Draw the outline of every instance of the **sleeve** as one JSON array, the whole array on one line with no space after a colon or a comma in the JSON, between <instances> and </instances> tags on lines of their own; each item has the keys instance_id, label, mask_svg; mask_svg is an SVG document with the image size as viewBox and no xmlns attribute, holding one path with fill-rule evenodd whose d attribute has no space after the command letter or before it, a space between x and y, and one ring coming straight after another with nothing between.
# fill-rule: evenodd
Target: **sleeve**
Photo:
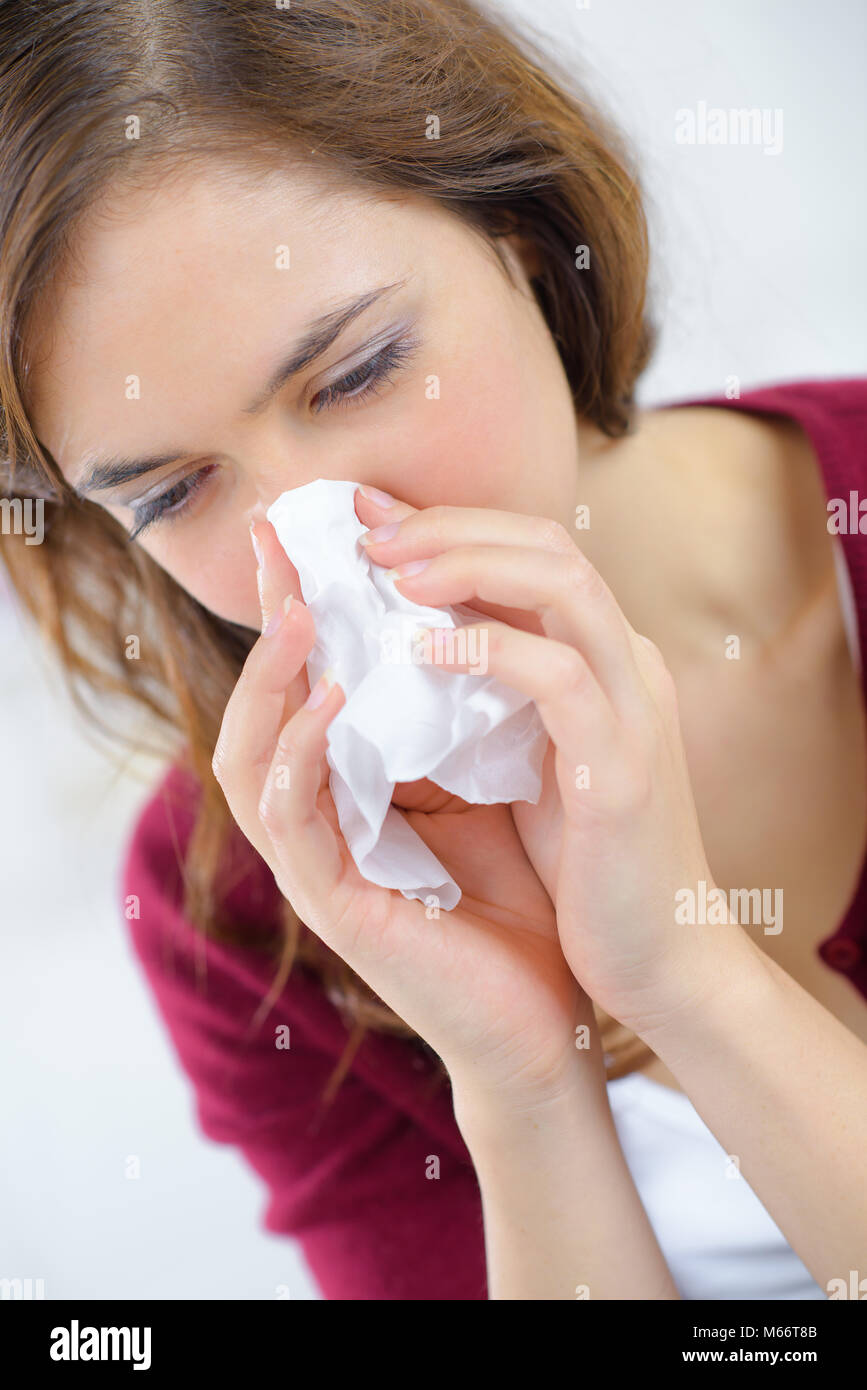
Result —
<instances>
[{"instance_id":1,"label":"sleeve","mask_svg":"<svg viewBox=\"0 0 867 1390\"><path fill-rule=\"evenodd\" d=\"M321 1046L323 1020L333 1027L337 1016L313 978L293 971L283 992L259 1028L249 1026L273 978L274 964L259 953L207 940L183 917L178 904L179 873L174 843L159 803L152 801L136 829L123 872L124 902L137 901L138 916L128 921L132 942L184 1073L191 1082L200 1129L213 1141L235 1145L268 1189L264 1228L297 1240L325 1299L422 1300L483 1299L487 1298L480 1194L474 1171L418 1120L350 1069L327 1109L321 1106L322 1093L346 1041L339 1020L331 1049Z\"/></svg>"}]
</instances>

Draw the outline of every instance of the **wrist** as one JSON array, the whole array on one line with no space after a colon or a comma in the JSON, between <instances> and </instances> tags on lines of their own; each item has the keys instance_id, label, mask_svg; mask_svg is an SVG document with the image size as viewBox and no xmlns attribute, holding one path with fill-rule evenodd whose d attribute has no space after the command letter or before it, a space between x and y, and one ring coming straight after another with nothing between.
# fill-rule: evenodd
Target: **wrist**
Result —
<instances>
[{"instance_id":1,"label":"wrist","mask_svg":"<svg viewBox=\"0 0 867 1390\"><path fill-rule=\"evenodd\" d=\"M728 1030L735 1028L758 1007L769 985L768 961L759 947L755 945L738 925L730 924L694 928L695 935L686 942L677 973L677 987L666 1001L650 1004L630 1027L675 1074L680 1059L693 1053L701 1044L723 1040Z\"/></svg>"},{"instance_id":2,"label":"wrist","mask_svg":"<svg viewBox=\"0 0 867 1390\"><path fill-rule=\"evenodd\" d=\"M482 1082L478 1076L450 1070L455 1119L470 1152L492 1150L523 1135L528 1138L578 1123L584 1132L611 1121L601 1049L597 1038L595 1050L577 1051L559 1076L536 1084L491 1085Z\"/></svg>"}]
</instances>

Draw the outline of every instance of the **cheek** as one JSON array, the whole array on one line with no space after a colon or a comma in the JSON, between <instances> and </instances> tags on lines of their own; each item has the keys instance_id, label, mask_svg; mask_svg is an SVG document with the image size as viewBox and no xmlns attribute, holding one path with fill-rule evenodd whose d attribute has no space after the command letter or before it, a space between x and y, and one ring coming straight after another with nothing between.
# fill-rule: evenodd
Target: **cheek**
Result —
<instances>
[{"instance_id":1,"label":"cheek","mask_svg":"<svg viewBox=\"0 0 867 1390\"><path fill-rule=\"evenodd\" d=\"M324 461L323 475L350 477L377 486L418 509L438 504L527 510L524 496L533 461L549 455L555 441L548 439L556 411L545 387L548 374L533 363L531 352L495 351L487 340L471 344L459 357L450 351L439 384L440 398L419 400L410 412L378 427L375 436L357 445L352 459ZM173 579L207 609L226 620L258 631L261 619L254 559L245 516L221 515L217 525L211 511L208 527L191 526L142 539L142 546Z\"/></svg>"},{"instance_id":2,"label":"cheek","mask_svg":"<svg viewBox=\"0 0 867 1390\"><path fill-rule=\"evenodd\" d=\"M369 481L418 508L442 503L457 506L508 507L508 499L516 495L526 474L528 461L538 456L539 443L544 432L543 403L536 398L522 366L508 355L496 356L486 349L458 364L453 356L439 383L440 398L424 399L413 411L399 440L388 440L381 465L372 470Z\"/></svg>"},{"instance_id":3,"label":"cheek","mask_svg":"<svg viewBox=\"0 0 867 1390\"><path fill-rule=\"evenodd\" d=\"M206 608L222 619L258 630L262 623L256 578L256 562L249 539L247 524L242 521L231 536L220 537L211 532L196 538L190 529L189 535L154 537L144 546L155 561L184 589Z\"/></svg>"}]
</instances>

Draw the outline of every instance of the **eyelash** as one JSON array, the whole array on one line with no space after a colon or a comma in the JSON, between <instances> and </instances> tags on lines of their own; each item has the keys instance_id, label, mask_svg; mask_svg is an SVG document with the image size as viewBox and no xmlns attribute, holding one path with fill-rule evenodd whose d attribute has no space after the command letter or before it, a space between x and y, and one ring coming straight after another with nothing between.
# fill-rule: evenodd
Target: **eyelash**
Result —
<instances>
[{"instance_id":1,"label":"eyelash","mask_svg":"<svg viewBox=\"0 0 867 1390\"><path fill-rule=\"evenodd\" d=\"M214 463L205 466L196 473L183 479L156 498L133 509L133 514L137 523L130 533L130 540L137 538L150 526L164 519L174 519L184 511L193 498L216 468Z\"/></svg>"},{"instance_id":2,"label":"eyelash","mask_svg":"<svg viewBox=\"0 0 867 1390\"><path fill-rule=\"evenodd\" d=\"M349 399L361 399L373 394L388 380L391 372L403 365L417 347L417 339L407 337L387 344L364 363L334 383L318 392L317 396L325 399L325 403L315 407L315 413L332 407L334 401L340 402Z\"/></svg>"},{"instance_id":3,"label":"eyelash","mask_svg":"<svg viewBox=\"0 0 867 1390\"><path fill-rule=\"evenodd\" d=\"M313 408L316 415L322 410L338 408L349 400L361 400L378 393L380 389L390 378L391 373L405 364L418 346L418 339L407 337L387 344L359 367L317 393L317 398L324 398L324 402ZM130 533L130 540L135 539L151 526L162 520L174 520L186 510L189 503L217 466L210 463L194 474L183 479L158 497L132 510L137 523Z\"/></svg>"}]
</instances>

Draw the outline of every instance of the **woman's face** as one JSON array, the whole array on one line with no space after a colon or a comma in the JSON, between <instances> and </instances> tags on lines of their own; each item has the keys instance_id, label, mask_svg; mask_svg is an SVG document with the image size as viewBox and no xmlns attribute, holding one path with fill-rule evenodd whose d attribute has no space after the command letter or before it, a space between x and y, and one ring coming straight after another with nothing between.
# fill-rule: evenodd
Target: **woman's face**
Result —
<instances>
[{"instance_id":1,"label":"woman's face","mask_svg":"<svg viewBox=\"0 0 867 1390\"><path fill-rule=\"evenodd\" d=\"M428 198L374 199L362 188L334 190L311 171L269 173L255 180L222 166L166 184L155 194L112 204L110 218L93 213L77 239L75 267L34 316L30 404L37 435L73 486L117 517L149 554L205 607L225 619L258 629L260 617L249 525L284 491L318 479L347 479L376 486L420 508L442 503L561 516L573 508L578 431L565 373L526 276L534 270L517 240L503 243L519 288L510 284L492 252L465 224ZM295 355L297 371L276 385L278 369Z\"/></svg>"}]
</instances>

